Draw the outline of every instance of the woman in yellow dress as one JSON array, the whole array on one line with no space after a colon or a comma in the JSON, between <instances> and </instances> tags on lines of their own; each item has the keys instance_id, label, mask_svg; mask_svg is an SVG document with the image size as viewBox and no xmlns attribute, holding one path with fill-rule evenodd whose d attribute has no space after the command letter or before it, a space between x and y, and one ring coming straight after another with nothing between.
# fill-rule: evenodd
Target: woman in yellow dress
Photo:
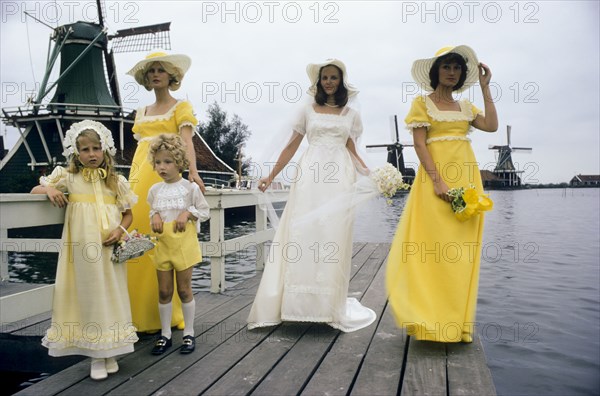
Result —
<instances>
[{"instance_id":1,"label":"woman in yellow dress","mask_svg":"<svg viewBox=\"0 0 600 396\"><path fill-rule=\"evenodd\" d=\"M178 133L185 143L189 166L189 180L198 184L203 193L205 189L196 167L195 151L192 139L197 120L194 115L190 102L174 99L170 92L180 88L183 77L191 65L191 60L187 55L168 54L161 52L153 52L136 64L127 74L132 75L139 84L145 87L148 91L153 90L156 100L153 104L138 109L133 129L138 145L133 159L129 180L133 191L140 198L132 210L134 219L131 228L148 235L151 231L149 214L150 210L146 197L151 186L163 180L154 170L148 159L150 140L163 133ZM171 307L159 307L156 270L148 254L128 262L128 282L133 322L139 331L151 332L161 329L159 309L167 310ZM183 317L180 300L176 292L172 301L172 325L183 329Z\"/></svg>"},{"instance_id":2,"label":"woman in yellow dress","mask_svg":"<svg viewBox=\"0 0 600 396\"><path fill-rule=\"evenodd\" d=\"M488 132L496 132L498 125L497 114L489 89L491 73L487 66L478 62L475 52L467 46L443 47L433 58L414 61L412 69L413 79L431 94L415 98L405 121L413 136L415 149L421 164L415 178L388 257L386 283L389 299L397 324L416 339L443 342L472 342L479 277L480 254L484 220L482 213L462 223L456 218L450 204L449 189L474 185L478 193L484 193L479 168L467 135L472 127ZM466 99L454 100L453 92L462 92L479 81L482 91L485 108L485 114Z\"/></svg>"}]
</instances>

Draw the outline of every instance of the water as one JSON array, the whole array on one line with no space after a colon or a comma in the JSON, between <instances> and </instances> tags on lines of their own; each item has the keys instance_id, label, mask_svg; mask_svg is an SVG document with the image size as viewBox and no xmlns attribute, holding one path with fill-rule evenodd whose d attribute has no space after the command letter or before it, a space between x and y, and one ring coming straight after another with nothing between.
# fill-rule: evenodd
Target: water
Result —
<instances>
[{"instance_id":1,"label":"water","mask_svg":"<svg viewBox=\"0 0 600 396\"><path fill-rule=\"evenodd\" d=\"M600 188L588 189L549 189L510 191L491 191L490 195L494 202L494 210L486 214L482 256L476 330L483 343L487 359L499 395L600 395L600 382L598 374L600 367L600 273ZM373 242L382 241L391 242L405 198L401 198L388 208L381 200L374 208L367 208L358 213L355 229L355 240Z\"/></svg>"},{"instance_id":2,"label":"water","mask_svg":"<svg viewBox=\"0 0 600 396\"><path fill-rule=\"evenodd\" d=\"M499 395L584 395L600 393L600 381L598 376L600 357L599 271L600 237L600 189L492 191L495 208L486 218L484 242L489 248L482 261L477 322L488 325L489 335L481 336Z\"/></svg>"},{"instance_id":3,"label":"water","mask_svg":"<svg viewBox=\"0 0 600 396\"><path fill-rule=\"evenodd\" d=\"M597 374L600 368L600 291L600 189L541 189L513 191L490 191L496 207L486 215L476 330L482 340L489 366L499 395L581 395L600 394L600 382ZM390 207L381 198L358 211L354 227L355 241L370 242L391 242L406 198L405 194L395 199ZM227 287L255 275L255 249L251 248L226 258L226 277ZM53 281L53 272L19 255L12 255L10 261L11 277L27 278L32 275L39 281ZM193 283L195 290L209 290L210 263L203 263L195 268ZM230 225L226 220L226 239L254 231L254 221L232 221ZM203 224L202 238L208 239L208 229Z\"/></svg>"}]
</instances>

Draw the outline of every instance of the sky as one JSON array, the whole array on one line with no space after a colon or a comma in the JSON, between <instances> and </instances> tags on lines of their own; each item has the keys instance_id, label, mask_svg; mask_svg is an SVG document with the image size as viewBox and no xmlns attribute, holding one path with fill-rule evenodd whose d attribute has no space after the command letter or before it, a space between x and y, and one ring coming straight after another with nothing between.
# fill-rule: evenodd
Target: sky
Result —
<instances>
[{"instance_id":1,"label":"sky","mask_svg":"<svg viewBox=\"0 0 600 396\"><path fill-rule=\"evenodd\" d=\"M305 71L307 64L337 57L346 63L349 81L360 90L358 97L364 130L360 146L392 142L391 116L398 115L402 143L413 139L403 126L403 120L418 89L410 74L412 61L431 57L442 47L464 44L473 48L492 72L492 93L499 116L498 133L475 132L470 136L481 169L493 169L497 153L488 146L506 144L506 125L512 125L512 146L531 147L532 153L513 153L513 160L525 184L568 182L575 174L600 174L599 1L320 1L105 1L108 32L171 21L171 53L183 53L192 57L192 65L175 97L191 101L199 119L206 122L206 108L215 101L230 115L237 114L253 133L245 148L246 154L256 158L272 148L274 137L287 132L292 118L307 100L308 78ZM24 15L25 11L53 27L79 20L92 20L97 17L94 1L6 1L0 1L0 52L1 108L8 108L23 105L41 83L52 29ZM116 54L118 79L126 108L134 109L153 102L153 95L137 85L126 73L146 52ZM462 94L482 109L483 105L480 87L476 86ZM364 152L367 161L374 166L385 164L386 152ZM7 147L12 147L17 139L17 131L3 125L1 131ZM404 150L407 163L416 163L418 158L411 147ZM58 66L49 80L56 79Z\"/></svg>"}]
</instances>

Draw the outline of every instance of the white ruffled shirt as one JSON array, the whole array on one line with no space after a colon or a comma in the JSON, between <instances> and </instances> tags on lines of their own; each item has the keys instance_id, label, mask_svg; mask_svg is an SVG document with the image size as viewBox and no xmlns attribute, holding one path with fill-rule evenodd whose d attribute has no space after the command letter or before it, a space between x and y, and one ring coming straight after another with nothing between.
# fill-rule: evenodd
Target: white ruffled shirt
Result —
<instances>
[{"instance_id":1,"label":"white ruffled shirt","mask_svg":"<svg viewBox=\"0 0 600 396\"><path fill-rule=\"evenodd\" d=\"M174 183L159 182L153 185L148 192L147 200L150 206L150 219L154 214L159 213L164 223L165 222L175 221L182 211L187 210L197 219L196 226L198 234L200 231L200 223L205 221L210 218L209 206L198 185L183 178Z\"/></svg>"}]
</instances>

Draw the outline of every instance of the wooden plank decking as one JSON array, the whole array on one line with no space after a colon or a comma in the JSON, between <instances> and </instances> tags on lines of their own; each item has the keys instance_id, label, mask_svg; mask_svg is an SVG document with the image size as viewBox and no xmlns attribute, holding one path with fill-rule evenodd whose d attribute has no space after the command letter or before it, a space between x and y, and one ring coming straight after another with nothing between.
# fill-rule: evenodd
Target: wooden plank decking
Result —
<instances>
[{"instance_id":1,"label":"wooden plank decking","mask_svg":"<svg viewBox=\"0 0 600 396\"><path fill-rule=\"evenodd\" d=\"M136 351L119 359L120 371L102 382L89 379L89 358L21 391L18 395L221 395L397 395L495 395L495 390L479 339L470 344L444 344L412 340L397 328L387 306L384 284L385 260L390 245L357 243L354 250L352 276L349 293L377 312L378 320L366 329L351 333L344 333L321 324L285 323L278 326L247 331L246 321L260 278L260 274L221 294L198 293L195 326L197 341L196 351L188 355L179 355L178 348L181 344L181 331L174 331L172 348L162 356L151 356L154 337L144 336L136 345ZM26 327L12 334L32 334ZM37 322L36 329L44 327Z\"/></svg>"}]
</instances>

